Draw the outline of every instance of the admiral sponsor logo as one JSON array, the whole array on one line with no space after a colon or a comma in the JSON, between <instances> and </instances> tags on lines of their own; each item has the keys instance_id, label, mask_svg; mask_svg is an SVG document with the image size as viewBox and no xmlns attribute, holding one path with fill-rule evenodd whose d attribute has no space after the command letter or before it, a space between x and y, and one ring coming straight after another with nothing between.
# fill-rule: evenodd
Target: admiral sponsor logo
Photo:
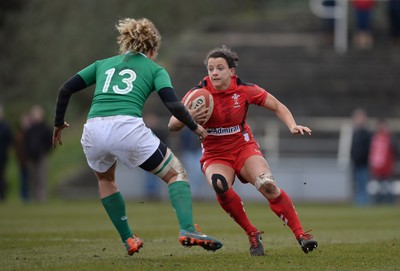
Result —
<instances>
[{"instance_id":1,"label":"admiral sponsor logo","mask_svg":"<svg viewBox=\"0 0 400 271\"><path fill-rule=\"evenodd\" d=\"M236 133L240 131L240 129L239 125L235 125L237 126L222 128L224 127L214 128L209 128L207 129L207 133L210 135L217 135L215 136L224 135L228 135Z\"/></svg>"}]
</instances>

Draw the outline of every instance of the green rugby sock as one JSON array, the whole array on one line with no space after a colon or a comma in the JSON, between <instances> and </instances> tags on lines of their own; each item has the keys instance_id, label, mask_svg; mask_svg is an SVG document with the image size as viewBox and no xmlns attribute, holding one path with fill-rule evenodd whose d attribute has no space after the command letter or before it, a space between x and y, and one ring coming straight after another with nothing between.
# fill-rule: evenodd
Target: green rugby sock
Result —
<instances>
[{"instance_id":1,"label":"green rugby sock","mask_svg":"<svg viewBox=\"0 0 400 271\"><path fill-rule=\"evenodd\" d=\"M101 201L112 222L120 235L123 242L127 239L131 237L133 238L133 235L128 223L125 207L125 203L123 198L119 191L118 192L101 199Z\"/></svg>"},{"instance_id":2,"label":"green rugby sock","mask_svg":"<svg viewBox=\"0 0 400 271\"><path fill-rule=\"evenodd\" d=\"M195 231L193 224L192 201L190 186L188 182L184 181L176 181L169 185L168 189L170 201L173 207L177 217L181 229L186 230L191 232Z\"/></svg>"}]
</instances>

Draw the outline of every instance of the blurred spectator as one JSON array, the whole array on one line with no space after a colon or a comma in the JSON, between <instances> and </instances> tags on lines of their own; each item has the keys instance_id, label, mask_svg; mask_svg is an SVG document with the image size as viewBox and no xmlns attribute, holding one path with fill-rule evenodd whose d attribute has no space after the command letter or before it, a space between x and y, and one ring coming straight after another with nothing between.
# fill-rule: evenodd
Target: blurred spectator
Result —
<instances>
[{"instance_id":1,"label":"blurred spectator","mask_svg":"<svg viewBox=\"0 0 400 271\"><path fill-rule=\"evenodd\" d=\"M387 203L392 204L395 202L395 198L392 192L392 187L395 162L395 157L397 153L397 147L396 142L388 124L384 119L380 119L377 124L377 128L372 138L369 156L369 161L370 171L374 180L378 182L377 190L374 196L374 203Z\"/></svg>"},{"instance_id":2,"label":"blurred spectator","mask_svg":"<svg viewBox=\"0 0 400 271\"><path fill-rule=\"evenodd\" d=\"M26 132L30 125L30 115L27 113L23 113L20 117L18 124L18 126L15 137L15 148L16 156L19 168L20 188L20 194L21 198L24 202L28 202L30 198L30 186L28 182L28 172L27 159L25 149L25 136Z\"/></svg>"},{"instance_id":3,"label":"blurred spectator","mask_svg":"<svg viewBox=\"0 0 400 271\"><path fill-rule=\"evenodd\" d=\"M353 175L354 203L361 206L370 204L370 198L367 189L368 182L370 181L370 177L368 163L370 146L371 138L371 133L367 127L367 116L366 112L362 109L356 109L353 113L352 117L354 129L353 131L351 149L351 158L353 166Z\"/></svg>"},{"instance_id":4,"label":"blurred spectator","mask_svg":"<svg viewBox=\"0 0 400 271\"><path fill-rule=\"evenodd\" d=\"M157 200L161 199L161 185L162 183L160 178L153 174L149 172L145 171L145 195L147 199L152 200ZM164 143L168 146L168 137L169 135L166 124L163 129L160 125L160 120L158 116L154 113L150 113L145 115L143 119L147 127L151 129L156 136Z\"/></svg>"},{"instance_id":5,"label":"blurred spectator","mask_svg":"<svg viewBox=\"0 0 400 271\"><path fill-rule=\"evenodd\" d=\"M192 198L198 200L204 197L205 193L209 192L209 187L205 184L207 183L201 170L201 167L199 161L202 155L202 148L197 136L192 133L189 129L185 127L182 131L181 136L181 157L182 163L187 172L190 182L192 193Z\"/></svg>"},{"instance_id":6,"label":"blurred spectator","mask_svg":"<svg viewBox=\"0 0 400 271\"><path fill-rule=\"evenodd\" d=\"M353 42L355 47L361 49L368 49L373 46L372 23L372 15L375 4L375 0L352 0L352 4L355 12L356 27Z\"/></svg>"},{"instance_id":7,"label":"blurred spectator","mask_svg":"<svg viewBox=\"0 0 400 271\"><path fill-rule=\"evenodd\" d=\"M9 149L12 143L12 133L10 127L4 118L4 112L2 107L0 104L0 202L5 201L7 192L6 168L8 157L8 155Z\"/></svg>"},{"instance_id":8,"label":"blurred spectator","mask_svg":"<svg viewBox=\"0 0 400 271\"><path fill-rule=\"evenodd\" d=\"M329 45L332 45L334 42L335 21L335 18L327 18L323 19L323 25L326 35L326 40ZM322 3L323 6L327 8L334 8L336 5L336 0L323 0Z\"/></svg>"},{"instance_id":9,"label":"blurred spectator","mask_svg":"<svg viewBox=\"0 0 400 271\"><path fill-rule=\"evenodd\" d=\"M389 0L388 3L388 14L389 24L390 34L394 45L400 47L400 0Z\"/></svg>"},{"instance_id":10,"label":"blurred spectator","mask_svg":"<svg viewBox=\"0 0 400 271\"><path fill-rule=\"evenodd\" d=\"M31 199L36 201L43 202L47 200L48 165L48 155L51 149L52 143L52 130L45 120L45 113L43 108L39 105L34 105L30 111L31 125L27 130L25 136L25 148L28 170L28 178L31 191Z\"/></svg>"}]
</instances>

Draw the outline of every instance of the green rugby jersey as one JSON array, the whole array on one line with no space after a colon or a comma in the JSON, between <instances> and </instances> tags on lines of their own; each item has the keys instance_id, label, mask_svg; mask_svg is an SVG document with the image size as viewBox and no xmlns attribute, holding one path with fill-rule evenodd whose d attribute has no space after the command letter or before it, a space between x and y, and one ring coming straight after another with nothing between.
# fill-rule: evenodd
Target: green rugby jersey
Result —
<instances>
[{"instance_id":1,"label":"green rugby jersey","mask_svg":"<svg viewBox=\"0 0 400 271\"><path fill-rule=\"evenodd\" d=\"M88 86L96 84L94 95L89 113L88 118L103 116L128 115L131 116L142 117L142 112L144 104L146 100L152 91L157 91L165 87L172 87L171 80L166 70L144 55L140 53L127 53L127 54L115 56L107 59L99 60L78 72Z\"/></svg>"}]
</instances>

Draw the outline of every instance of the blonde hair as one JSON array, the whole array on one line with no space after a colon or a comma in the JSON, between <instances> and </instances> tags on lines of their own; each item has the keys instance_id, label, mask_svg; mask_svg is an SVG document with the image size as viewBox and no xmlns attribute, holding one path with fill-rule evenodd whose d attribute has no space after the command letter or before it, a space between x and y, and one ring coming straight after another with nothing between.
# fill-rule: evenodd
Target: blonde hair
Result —
<instances>
[{"instance_id":1,"label":"blonde hair","mask_svg":"<svg viewBox=\"0 0 400 271\"><path fill-rule=\"evenodd\" d=\"M119 21L118 25L116 27L120 34L117 39L117 41L120 47L118 51L122 54L126 53L128 50L135 53L146 53L153 49L157 51L160 46L161 42L161 36L158 30L150 20L146 18L139 19L137 20L129 18L126 18Z\"/></svg>"}]
</instances>

